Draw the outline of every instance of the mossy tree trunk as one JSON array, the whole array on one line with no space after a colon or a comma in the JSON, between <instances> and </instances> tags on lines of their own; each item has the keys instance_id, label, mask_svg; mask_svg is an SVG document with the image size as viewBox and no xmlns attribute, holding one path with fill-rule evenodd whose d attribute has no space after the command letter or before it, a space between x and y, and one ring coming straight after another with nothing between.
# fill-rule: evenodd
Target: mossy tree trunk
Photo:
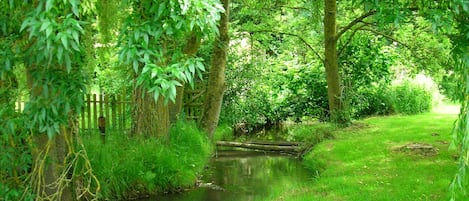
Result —
<instances>
[{"instance_id":1,"label":"mossy tree trunk","mask_svg":"<svg viewBox=\"0 0 469 201\"><path fill-rule=\"evenodd\" d=\"M341 94L340 79L338 65L338 61L337 42L338 38L336 28L337 27L336 20L337 3L336 0L325 0L324 17L324 34L325 40L324 39L325 50L325 59L324 63L325 67L328 90L328 99L330 116L331 120L341 123L346 121L341 114L342 110L343 110L341 101L342 93Z\"/></svg>"},{"instance_id":2,"label":"mossy tree trunk","mask_svg":"<svg viewBox=\"0 0 469 201\"><path fill-rule=\"evenodd\" d=\"M39 192L43 193L37 196L47 200L73 200L71 185L71 183L65 180L71 180L71 178L61 178L65 171L68 171L65 168L68 162L66 160L70 150L74 149L70 131L74 129L72 128L67 129L63 125L60 132L50 137L45 133L35 132L33 133L33 141L35 146L33 150L33 168L36 175L32 176L43 177L36 180L39 184L35 184L41 189L35 189ZM41 80L34 79L30 72L36 70L36 68L33 64L27 72L27 80L30 92L30 99L34 101L39 97L44 96L42 87L44 85ZM60 96L60 94L51 94L48 96Z\"/></svg>"},{"instance_id":3,"label":"mossy tree trunk","mask_svg":"<svg viewBox=\"0 0 469 201\"><path fill-rule=\"evenodd\" d=\"M162 96L156 102L152 94L148 93L141 85L135 88L133 96L133 109L132 114L133 118L131 130L131 135L142 135L146 137L156 136L166 136L169 131L169 116L168 107L164 105Z\"/></svg>"},{"instance_id":4,"label":"mossy tree trunk","mask_svg":"<svg viewBox=\"0 0 469 201\"><path fill-rule=\"evenodd\" d=\"M209 136L211 139L218 124L221 107L223 99L223 94L225 90L226 86L225 81L225 72L227 57L227 52L229 44L228 26L229 22L229 0L222 0L223 8L224 6L225 12L221 16L219 27L219 36L215 42L213 46L212 59L209 77L207 91L205 98L203 109L203 113L201 118L200 125Z\"/></svg>"},{"instance_id":5,"label":"mossy tree trunk","mask_svg":"<svg viewBox=\"0 0 469 201\"><path fill-rule=\"evenodd\" d=\"M147 92L145 88L141 86L137 86L134 92L133 111L133 120L131 133L134 135L142 135L148 137L152 136L157 137L168 137L171 124L175 122L178 118L183 106L183 102L184 86L180 86L176 88L176 97L175 102L164 103L164 97L159 96L158 100L154 100L153 94ZM198 50L200 46L200 38L193 33L187 40L183 53L188 57L193 56Z\"/></svg>"}]
</instances>

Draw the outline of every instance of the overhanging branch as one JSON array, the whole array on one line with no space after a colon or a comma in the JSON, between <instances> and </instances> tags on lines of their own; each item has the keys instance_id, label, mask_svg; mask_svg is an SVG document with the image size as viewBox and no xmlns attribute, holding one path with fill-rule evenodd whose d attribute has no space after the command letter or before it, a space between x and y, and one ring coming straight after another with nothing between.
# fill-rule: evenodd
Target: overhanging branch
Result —
<instances>
[{"instance_id":1,"label":"overhanging branch","mask_svg":"<svg viewBox=\"0 0 469 201\"><path fill-rule=\"evenodd\" d=\"M340 49L338 52L338 56L340 56L343 51L351 42L353 38L357 32L357 31L366 26L366 24L364 24L359 27L354 29L350 36L349 37L346 42Z\"/></svg>"},{"instance_id":2,"label":"overhanging branch","mask_svg":"<svg viewBox=\"0 0 469 201\"><path fill-rule=\"evenodd\" d=\"M363 22L363 20L375 14L376 14L376 10L371 10L366 13L365 13L357 18L351 22L346 26L344 27L337 33L336 38L337 40L346 32L352 28L352 27L361 22Z\"/></svg>"}]
</instances>

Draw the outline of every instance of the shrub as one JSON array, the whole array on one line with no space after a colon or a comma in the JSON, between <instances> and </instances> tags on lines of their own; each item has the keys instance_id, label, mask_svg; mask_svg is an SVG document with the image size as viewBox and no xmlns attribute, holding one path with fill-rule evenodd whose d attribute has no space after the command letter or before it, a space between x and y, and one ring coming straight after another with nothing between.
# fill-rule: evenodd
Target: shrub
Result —
<instances>
[{"instance_id":1,"label":"shrub","mask_svg":"<svg viewBox=\"0 0 469 201\"><path fill-rule=\"evenodd\" d=\"M102 144L98 136L84 136L83 140L94 171L101 185L101 189L100 198L109 199L126 199L143 194L152 194L175 190L181 187L193 185L196 179L198 174L202 171L210 156L212 147L206 135L196 127L195 123L181 122L177 122L171 129L169 143L165 140L153 138L145 139L137 137L131 137L117 133L112 133L107 136L106 144Z\"/></svg>"},{"instance_id":2,"label":"shrub","mask_svg":"<svg viewBox=\"0 0 469 201\"><path fill-rule=\"evenodd\" d=\"M403 84L396 85L391 88L388 93L394 109L397 113L410 114L416 114L430 111L432 104L432 94L430 91L419 85L411 83L410 81L405 81L401 83Z\"/></svg>"},{"instance_id":3,"label":"shrub","mask_svg":"<svg viewBox=\"0 0 469 201\"><path fill-rule=\"evenodd\" d=\"M387 115L393 113L394 111L390 98L387 94L387 87L377 86L372 85L368 87L361 87L352 99L352 113L354 118L361 118L374 115Z\"/></svg>"}]
</instances>

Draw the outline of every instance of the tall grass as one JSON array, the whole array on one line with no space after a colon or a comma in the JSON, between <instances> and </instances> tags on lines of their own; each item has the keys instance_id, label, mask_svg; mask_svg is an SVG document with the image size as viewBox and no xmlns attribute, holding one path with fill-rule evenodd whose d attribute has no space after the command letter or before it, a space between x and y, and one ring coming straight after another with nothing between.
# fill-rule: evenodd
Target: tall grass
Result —
<instances>
[{"instance_id":1,"label":"tall grass","mask_svg":"<svg viewBox=\"0 0 469 201\"><path fill-rule=\"evenodd\" d=\"M113 133L109 134L106 140L106 144L102 144L98 136L84 136L84 143L91 161L94 172L100 181L101 187L100 198L109 199L125 199L132 198L144 195L153 194L176 190L180 188L193 185L198 175L203 169L204 165L208 162L212 148L207 137L202 131L198 130L195 123L182 122L178 122L171 128L169 141L153 138L147 139L136 137L131 137L118 133Z\"/></svg>"},{"instance_id":2,"label":"tall grass","mask_svg":"<svg viewBox=\"0 0 469 201\"><path fill-rule=\"evenodd\" d=\"M393 106L395 112L399 113L408 114L417 114L430 111L432 106L432 93L423 86L413 83L409 81L406 81L401 84L394 86L391 89L388 93Z\"/></svg>"}]
</instances>

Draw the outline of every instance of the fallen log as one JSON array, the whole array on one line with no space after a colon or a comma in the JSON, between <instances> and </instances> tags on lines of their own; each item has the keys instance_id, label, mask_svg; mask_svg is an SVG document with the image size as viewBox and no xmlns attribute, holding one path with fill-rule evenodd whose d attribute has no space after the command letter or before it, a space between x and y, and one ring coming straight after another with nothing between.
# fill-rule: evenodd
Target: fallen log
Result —
<instances>
[{"instance_id":1,"label":"fallen log","mask_svg":"<svg viewBox=\"0 0 469 201\"><path fill-rule=\"evenodd\" d=\"M276 145L247 143L239 142L221 141L217 141L216 144L217 146L234 147L244 148L249 149L267 151L283 152L294 153L298 153L302 151L301 147L294 145L286 146L288 145Z\"/></svg>"},{"instance_id":2,"label":"fallen log","mask_svg":"<svg viewBox=\"0 0 469 201\"><path fill-rule=\"evenodd\" d=\"M300 142L296 142L280 141L259 141L255 140L257 141L250 141L244 142L250 144L267 145L285 146L301 146L304 144Z\"/></svg>"}]
</instances>

